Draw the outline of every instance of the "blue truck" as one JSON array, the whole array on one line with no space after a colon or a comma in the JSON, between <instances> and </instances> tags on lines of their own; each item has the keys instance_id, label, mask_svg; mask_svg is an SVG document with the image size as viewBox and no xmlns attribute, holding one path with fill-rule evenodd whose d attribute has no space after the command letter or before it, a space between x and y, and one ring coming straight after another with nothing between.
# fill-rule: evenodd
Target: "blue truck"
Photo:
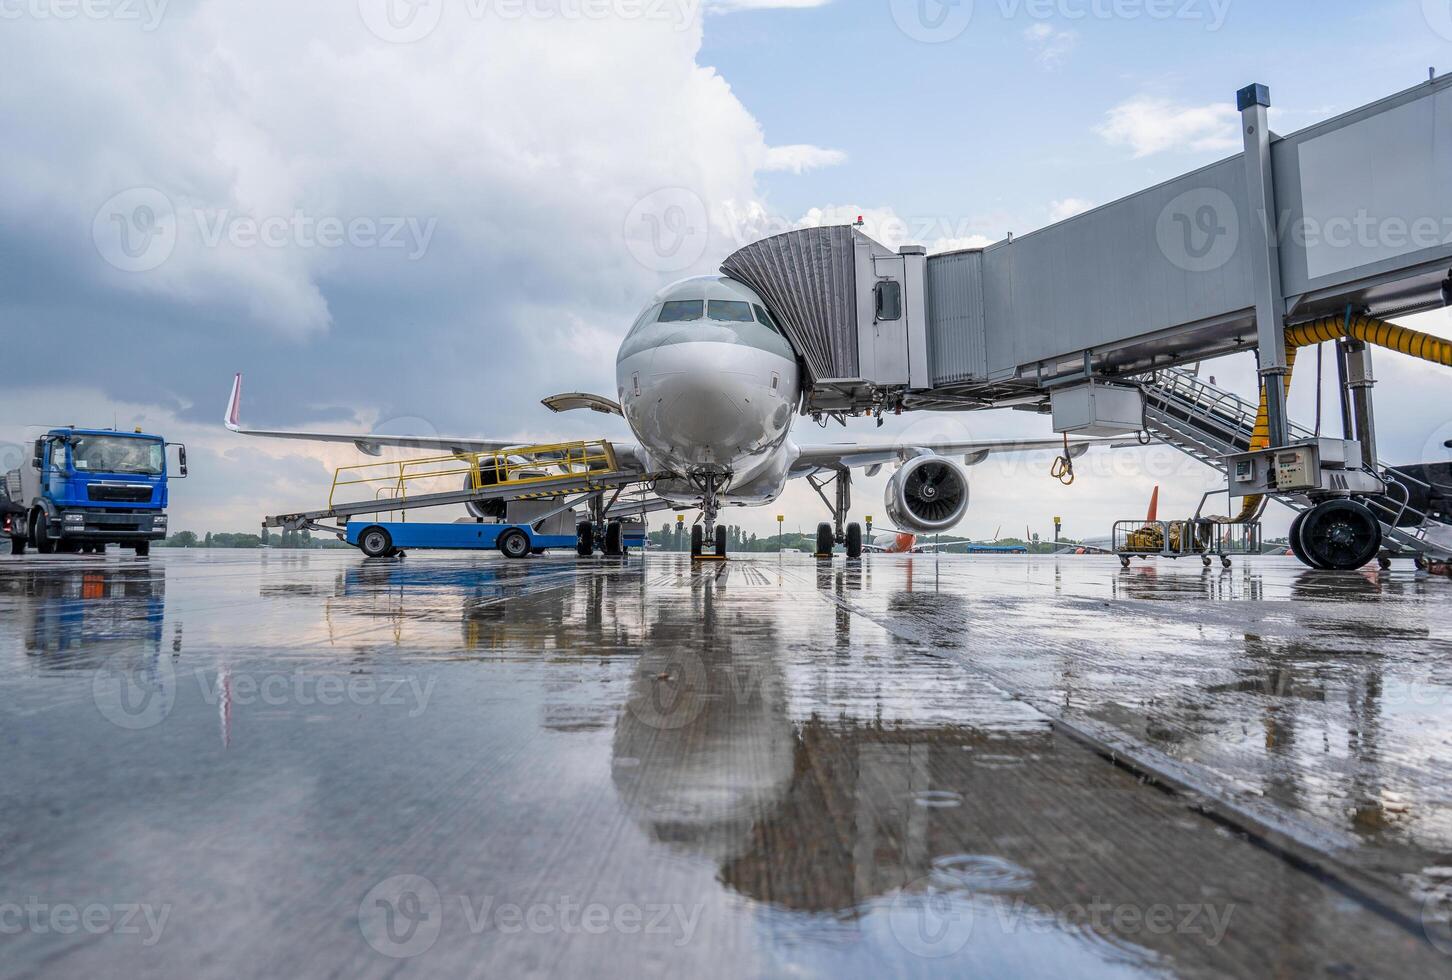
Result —
<instances>
[{"instance_id":1,"label":"blue truck","mask_svg":"<svg viewBox=\"0 0 1452 980\"><path fill-rule=\"evenodd\" d=\"M5 475L0 502L0 526L11 541L11 554L20 555L30 546L40 553L102 552L109 543L130 547L139 557L148 555L151 543L167 536L168 479L187 476L185 445L165 442L162 437L141 432L69 428L52 429L33 442L30 459ZM168 447L177 448L177 473L168 474Z\"/></svg>"}]
</instances>

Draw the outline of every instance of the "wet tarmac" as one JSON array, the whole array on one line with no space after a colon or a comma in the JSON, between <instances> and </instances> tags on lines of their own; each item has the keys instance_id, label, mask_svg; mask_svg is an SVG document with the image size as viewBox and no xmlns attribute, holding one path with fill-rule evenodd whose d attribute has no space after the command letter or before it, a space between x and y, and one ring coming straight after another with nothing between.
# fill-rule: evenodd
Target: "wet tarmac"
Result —
<instances>
[{"instance_id":1,"label":"wet tarmac","mask_svg":"<svg viewBox=\"0 0 1452 980\"><path fill-rule=\"evenodd\" d=\"M768 556L697 568L675 554L619 562L425 555L369 564L351 552L164 552L146 561L55 556L0 561L0 977L275 976L1452 976L1452 583L1401 568L1382 574L1308 572L1289 559L1263 558L1228 571L1167 563L1122 570L1112 558L874 557L857 564Z\"/></svg>"}]
</instances>

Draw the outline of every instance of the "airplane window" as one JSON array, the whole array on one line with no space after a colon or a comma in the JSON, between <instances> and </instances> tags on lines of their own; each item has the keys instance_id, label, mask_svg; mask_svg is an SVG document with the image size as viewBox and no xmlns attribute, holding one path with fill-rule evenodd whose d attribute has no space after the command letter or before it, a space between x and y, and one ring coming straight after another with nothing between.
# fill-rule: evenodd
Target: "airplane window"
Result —
<instances>
[{"instance_id":1,"label":"airplane window","mask_svg":"<svg viewBox=\"0 0 1452 980\"><path fill-rule=\"evenodd\" d=\"M730 322L752 322L752 314L749 303L738 301L729 301L713 300L708 303L708 319Z\"/></svg>"},{"instance_id":2,"label":"airplane window","mask_svg":"<svg viewBox=\"0 0 1452 980\"><path fill-rule=\"evenodd\" d=\"M757 321L768 327L778 334L784 334L781 328L764 308L758 305L753 305Z\"/></svg>"},{"instance_id":3,"label":"airplane window","mask_svg":"<svg viewBox=\"0 0 1452 980\"><path fill-rule=\"evenodd\" d=\"M704 300L687 300L685 301L670 301L664 303L659 318L658 322L678 322L700 320L703 316Z\"/></svg>"}]
</instances>

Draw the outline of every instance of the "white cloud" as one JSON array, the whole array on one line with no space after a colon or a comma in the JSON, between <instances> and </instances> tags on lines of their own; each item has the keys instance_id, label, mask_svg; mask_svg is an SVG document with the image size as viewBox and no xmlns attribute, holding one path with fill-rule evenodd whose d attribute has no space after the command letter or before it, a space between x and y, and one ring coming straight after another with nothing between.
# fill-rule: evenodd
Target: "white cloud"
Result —
<instances>
[{"instance_id":1,"label":"white cloud","mask_svg":"<svg viewBox=\"0 0 1452 980\"><path fill-rule=\"evenodd\" d=\"M1060 30L1045 22L1037 22L1024 31L1023 36L1034 51L1035 61L1047 70L1054 70L1061 66L1073 50L1077 47L1079 36L1075 30Z\"/></svg>"},{"instance_id":2,"label":"white cloud","mask_svg":"<svg viewBox=\"0 0 1452 980\"><path fill-rule=\"evenodd\" d=\"M1113 107L1097 132L1112 145L1130 147L1136 159L1167 151L1209 152L1239 149L1238 116L1233 107L1217 103L1203 106L1192 106L1175 103L1166 98L1141 95Z\"/></svg>"},{"instance_id":3,"label":"white cloud","mask_svg":"<svg viewBox=\"0 0 1452 980\"><path fill-rule=\"evenodd\" d=\"M1094 202L1079 198L1071 197L1053 201L1050 206L1050 217L1052 222L1058 222L1088 211L1096 206Z\"/></svg>"},{"instance_id":4,"label":"white cloud","mask_svg":"<svg viewBox=\"0 0 1452 980\"><path fill-rule=\"evenodd\" d=\"M847 155L843 151L823 148L806 144L795 144L768 148L762 167L764 171L787 171L798 174L823 167L840 165L846 161Z\"/></svg>"}]
</instances>

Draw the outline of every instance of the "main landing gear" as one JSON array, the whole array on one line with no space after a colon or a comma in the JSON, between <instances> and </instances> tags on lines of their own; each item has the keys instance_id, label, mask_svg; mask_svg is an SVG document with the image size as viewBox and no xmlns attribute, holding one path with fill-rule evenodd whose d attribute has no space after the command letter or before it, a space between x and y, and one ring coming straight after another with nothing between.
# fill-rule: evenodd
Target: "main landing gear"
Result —
<instances>
[{"instance_id":1,"label":"main landing gear","mask_svg":"<svg viewBox=\"0 0 1452 980\"><path fill-rule=\"evenodd\" d=\"M691 556L693 560L727 560L727 529L725 525L719 525L715 522L719 512L719 494L720 476L708 475L703 478L702 521L692 527L691 548ZM709 540L714 545L713 553L706 554L706 544Z\"/></svg>"},{"instance_id":2,"label":"main landing gear","mask_svg":"<svg viewBox=\"0 0 1452 980\"><path fill-rule=\"evenodd\" d=\"M831 559L835 544L845 544L846 555L849 560L860 559L863 552L863 532L860 523L845 523L851 504L851 476L848 467L838 467L831 478L819 478L812 474L807 480L833 513L832 523L825 522L818 525L815 558ZM835 485L835 500L829 500L824 490L828 485Z\"/></svg>"},{"instance_id":3,"label":"main landing gear","mask_svg":"<svg viewBox=\"0 0 1452 980\"><path fill-rule=\"evenodd\" d=\"M590 500L590 519L577 527L577 556L590 557L596 553L597 545L604 557L615 558L627 557L623 522L606 520L607 506L603 496L598 494Z\"/></svg>"}]
</instances>

